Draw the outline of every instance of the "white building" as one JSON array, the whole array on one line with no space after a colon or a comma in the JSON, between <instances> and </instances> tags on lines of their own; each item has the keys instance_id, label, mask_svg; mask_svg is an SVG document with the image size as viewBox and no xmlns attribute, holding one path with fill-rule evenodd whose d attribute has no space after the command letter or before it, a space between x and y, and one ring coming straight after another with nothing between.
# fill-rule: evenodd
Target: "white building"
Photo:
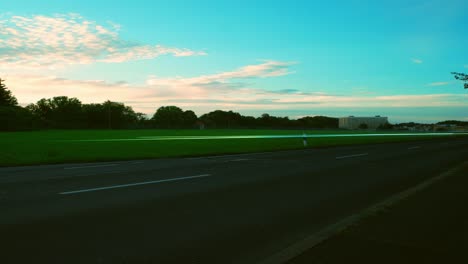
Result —
<instances>
[{"instance_id":1,"label":"white building","mask_svg":"<svg viewBox=\"0 0 468 264\"><path fill-rule=\"evenodd\" d=\"M367 126L367 128L371 129L375 129L379 127L381 125L388 123L388 117L374 116L376 117L358 117L351 116L347 117L339 118L339 128L346 129L359 129L361 125L362 124L368 125Z\"/></svg>"}]
</instances>

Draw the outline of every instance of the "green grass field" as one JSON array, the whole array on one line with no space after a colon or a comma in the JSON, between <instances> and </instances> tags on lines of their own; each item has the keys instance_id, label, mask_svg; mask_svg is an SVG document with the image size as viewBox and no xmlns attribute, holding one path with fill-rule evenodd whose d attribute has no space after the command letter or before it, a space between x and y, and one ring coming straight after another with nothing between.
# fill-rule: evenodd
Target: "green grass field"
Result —
<instances>
[{"instance_id":1,"label":"green grass field","mask_svg":"<svg viewBox=\"0 0 468 264\"><path fill-rule=\"evenodd\" d=\"M45 131L0 133L0 166L10 166L59 163L122 160L169 157L181 157L269 151L304 148L301 138L240 139L179 140L133 140L148 137L179 136L227 136L250 135L301 135L303 131L291 130L111 130L71 130L67 131L53 130ZM333 146L340 145L376 143L428 139L437 136L409 136L399 135L388 137L366 137L362 136L342 138L312 138L308 140L310 148ZM361 131L321 131L304 131L308 134L341 134L364 133ZM124 139L120 141L85 141L88 140L108 140L110 139Z\"/></svg>"}]
</instances>

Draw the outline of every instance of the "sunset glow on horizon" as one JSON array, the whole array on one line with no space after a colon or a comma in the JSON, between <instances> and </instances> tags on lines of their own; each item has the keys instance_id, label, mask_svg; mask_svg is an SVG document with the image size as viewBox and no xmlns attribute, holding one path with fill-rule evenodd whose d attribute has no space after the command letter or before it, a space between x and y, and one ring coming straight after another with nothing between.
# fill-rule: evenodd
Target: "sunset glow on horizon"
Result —
<instances>
[{"instance_id":1,"label":"sunset glow on horizon","mask_svg":"<svg viewBox=\"0 0 468 264\"><path fill-rule=\"evenodd\" d=\"M2 3L0 15L0 75L22 106L42 99L61 95L79 98L84 103L98 103L108 100L122 102L138 111L151 115L161 106L174 105L195 111L199 115L218 109L235 111L247 115L258 116L265 112L280 116L298 117L320 115L337 117L351 115L388 116L391 122L435 122L445 120L468 120L468 94L449 72L468 72L467 2L463 1L389 1L382 2L366 1L327 2L299 1L292 3L284 1L141 1L82 1L73 4L62 1L50 1L44 2L20 0Z\"/></svg>"}]
</instances>

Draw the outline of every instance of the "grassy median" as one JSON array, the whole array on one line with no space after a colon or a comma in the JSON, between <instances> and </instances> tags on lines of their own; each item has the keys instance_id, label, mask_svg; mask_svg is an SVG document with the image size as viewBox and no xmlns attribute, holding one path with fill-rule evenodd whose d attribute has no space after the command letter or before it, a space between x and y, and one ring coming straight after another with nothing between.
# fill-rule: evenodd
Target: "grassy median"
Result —
<instances>
[{"instance_id":1,"label":"grassy median","mask_svg":"<svg viewBox=\"0 0 468 264\"><path fill-rule=\"evenodd\" d=\"M179 136L229 136L252 135L300 135L304 132L308 134L336 134L377 133L373 131L344 131L322 130L312 131L290 130L51 130L43 131L0 133L0 166L10 166L75 162L86 162L120 160L171 157L182 157L268 151L304 148L301 138L222 139L194 140L133 140L148 137ZM348 138L312 138L308 140L310 148L342 145L377 143L427 139L436 136L411 136L400 135L388 137L367 137L363 136ZM121 141L98 141L110 139L124 139ZM98 140L96 141L82 141L84 140Z\"/></svg>"}]
</instances>

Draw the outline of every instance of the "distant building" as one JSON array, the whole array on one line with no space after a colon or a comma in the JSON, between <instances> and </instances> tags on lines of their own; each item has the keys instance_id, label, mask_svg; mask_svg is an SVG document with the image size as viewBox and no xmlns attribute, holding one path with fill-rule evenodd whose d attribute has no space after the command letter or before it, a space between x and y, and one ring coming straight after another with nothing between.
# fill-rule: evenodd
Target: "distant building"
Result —
<instances>
[{"instance_id":1,"label":"distant building","mask_svg":"<svg viewBox=\"0 0 468 264\"><path fill-rule=\"evenodd\" d=\"M376 117L358 117L351 116L347 117L339 118L339 128L346 129L359 129L361 125L362 124L366 124L368 129L375 129L379 127L381 125L388 123L388 117L374 116Z\"/></svg>"}]
</instances>

